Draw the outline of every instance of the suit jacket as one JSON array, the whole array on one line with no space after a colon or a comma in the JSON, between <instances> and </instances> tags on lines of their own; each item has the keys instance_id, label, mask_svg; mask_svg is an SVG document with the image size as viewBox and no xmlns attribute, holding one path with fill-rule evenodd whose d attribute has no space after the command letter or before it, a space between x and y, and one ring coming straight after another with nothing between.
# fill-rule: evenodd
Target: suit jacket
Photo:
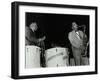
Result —
<instances>
[{"instance_id":1,"label":"suit jacket","mask_svg":"<svg viewBox=\"0 0 100 81\"><path fill-rule=\"evenodd\" d=\"M25 27L25 45L37 45L39 41L36 37L35 32L32 31L29 27Z\"/></svg>"},{"instance_id":2,"label":"suit jacket","mask_svg":"<svg viewBox=\"0 0 100 81\"><path fill-rule=\"evenodd\" d=\"M83 39L82 41L83 37L83 32L82 31L78 31L79 35L81 39L79 39L75 31L73 29L73 31L69 33L68 37L72 46L76 48L79 48L83 43Z\"/></svg>"}]
</instances>

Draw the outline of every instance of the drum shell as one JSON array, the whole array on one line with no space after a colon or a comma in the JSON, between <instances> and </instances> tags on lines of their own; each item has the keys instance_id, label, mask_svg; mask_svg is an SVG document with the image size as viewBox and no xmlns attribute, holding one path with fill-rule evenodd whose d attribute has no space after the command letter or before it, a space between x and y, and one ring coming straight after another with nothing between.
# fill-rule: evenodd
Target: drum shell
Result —
<instances>
[{"instance_id":1,"label":"drum shell","mask_svg":"<svg viewBox=\"0 0 100 81\"><path fill-rule=\"evenodd\" d=\"M25 67L28 68L35 68L40 67L40 47L35 46L31 45L32 46L25 46L25 52L26 50L25 55Z\"/></svg>"},{"instance_id":2,"label":"drum shell","mask_svg":"<svg viewBox=\"0 0 100 81\"><path fill-rule=\"evenodd\" d=\"M68 50L67 48L62 48L58 47L56 48L52 48L45 51L46 57L46 66L49 67L53 67L64 66L68 66L69 65L69 61Z\"/></svg>"}]
</instances>

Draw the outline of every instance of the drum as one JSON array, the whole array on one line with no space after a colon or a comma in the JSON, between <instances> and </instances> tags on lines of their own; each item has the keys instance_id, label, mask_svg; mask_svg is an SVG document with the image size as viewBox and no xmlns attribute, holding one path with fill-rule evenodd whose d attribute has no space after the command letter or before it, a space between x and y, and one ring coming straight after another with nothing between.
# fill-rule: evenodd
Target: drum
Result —
<instances>
[{"instance_id":1,"label":"drum","mask_svg":"<svg viewBox=\"0 0 100 81\"><path fill-rule=\"evenodd\" d=\"M31 45L32 46L26 46L25 49L26 53L25 51L25 67L28 68L33 68L40 67L40 47L35 46Z\"/></svg>"},{"instance_id":2,"label":"drum","mask_svg":"<svg viewBox=\"0 0 100 81\"><path fill-rule=\"evenodd\" d=\"M52 48L45 51L46 56L45 54L46 57L45 60L46 58L46 67L54 67L65 66L69 66L69 59L68 52L68 48L64 48L58 47L56 48Z\"/></svg>"}]
</instances>

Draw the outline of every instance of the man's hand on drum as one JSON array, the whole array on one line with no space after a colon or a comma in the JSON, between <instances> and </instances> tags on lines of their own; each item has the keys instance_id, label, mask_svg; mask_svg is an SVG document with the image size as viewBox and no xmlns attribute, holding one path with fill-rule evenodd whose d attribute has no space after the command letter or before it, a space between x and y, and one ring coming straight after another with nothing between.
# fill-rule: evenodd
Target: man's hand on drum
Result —
<instances>
[{"instance_id":1,"label":"man's hand on drum","mask_svg":"<svg viewBox=\"0 0 100 81\"><path fill-rule=\"evenodd\" d=\"M46 36L45 36L41 39L44 40L46 39Z\"/></svg>"},{"instance_id":2,"label":"man's hand on drum","mask_svg":"<svg viewBox=\"0 0 100 81\"><path fill-rule=\"evenodd\" d=\"M47 38L45 36L41 38L40 37L39 42L46 40L45 39Z\"/></svg>"}]
</instances>

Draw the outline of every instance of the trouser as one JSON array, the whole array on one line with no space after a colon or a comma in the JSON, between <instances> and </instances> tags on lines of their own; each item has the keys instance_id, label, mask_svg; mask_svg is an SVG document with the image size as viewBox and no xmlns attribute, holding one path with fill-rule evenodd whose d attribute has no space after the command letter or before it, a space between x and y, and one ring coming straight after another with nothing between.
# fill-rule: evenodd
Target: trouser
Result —
<instances>
[{"instance_id":1,"label":"trouser","mask_svg":"<svg viewBox=\"0 0 100 81\"><path fill-rule=\"evenodd\" d=\"M82 65L82 60L81 53L81 49L76 48L72 46L73 57L74 57L76 67L77 66Z\"/></svg>"},{"instance_id":2,"label":"trouser","mask_svg":"<svg viewBox=\"0 0 100 81\"><path fill-rule=\"evenodd\" d=\"M86 56L84 57L81 55L82 53L81 49L76 48L72 46L72 50L75 63L76 66L83 65L89 65L89 58Z\"/></svg>"}]
</instances>

